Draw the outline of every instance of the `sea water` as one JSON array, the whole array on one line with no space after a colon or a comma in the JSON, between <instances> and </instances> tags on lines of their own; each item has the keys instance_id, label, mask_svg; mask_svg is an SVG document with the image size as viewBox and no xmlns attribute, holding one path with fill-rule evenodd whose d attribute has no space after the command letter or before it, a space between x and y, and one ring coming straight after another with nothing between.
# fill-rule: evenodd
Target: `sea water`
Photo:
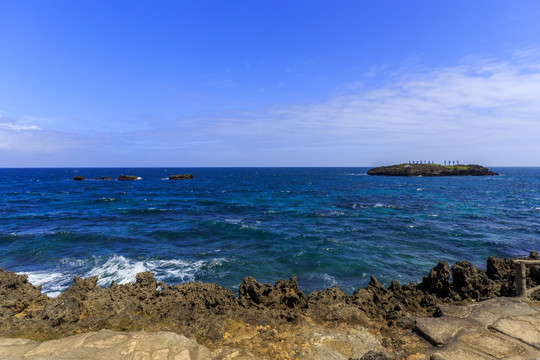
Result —
<instances>
[{"instance_id":1,"label":"sea water","mask_svg":"<svg viewBox=\"0 0 540 360\"><path fill-rule=\"evenodd\" d=\"M371 274L387 285L394 278L402 283L419 281L440 258L451 264L458 260L466 260L484 268L487 256L507 257L526 256L530 250L540 250L540 168L493 168L500 176L477 177L374 177L366 175L367 168L104 168L100 169L80 168L76 169L0 169L0 267L28 275L31 283L43 286L43 292L54 297L71 284L73 275L84 277L97 275L101 286L134 281L136 273L149 270L166 283L193 281L214 282L235 290L245 276L252 276L262 282L274 282L279 279L297 275L300 288L308 292L337 285L347 292L366 285ZM179 173L193 173L194 180L169 181L167 176ZM140 176L138 181L115 181L120 174ZM85 175L85 181L72 181L74 175ZM109 175L113 180L94 180Z\"/></svg>"}]
</instances>

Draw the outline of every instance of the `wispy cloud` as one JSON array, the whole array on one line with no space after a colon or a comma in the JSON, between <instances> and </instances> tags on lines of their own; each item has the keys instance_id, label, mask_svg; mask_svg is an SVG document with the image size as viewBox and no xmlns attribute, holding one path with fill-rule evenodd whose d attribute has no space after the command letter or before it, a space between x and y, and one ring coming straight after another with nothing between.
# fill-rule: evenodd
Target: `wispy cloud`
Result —
<instances>
[{"instance_id":1,"label":"wispy cloud","mask_svg":"<svg viewBox=\"0 0 540 360\"><path fill-rule=\"evenodd\" d=\"M214 123L214 131L224 137L235 135L256 139L259 144L274 145L278 148L294 144L298 148L315 146L332 148L338 146L349 148L352 152L359 149L371 149L377 145L393 145L386 157L395 157L398 161L401 155L394 150L399 149L407 156L417 156L428 151L437 156L470 155L479 154L482 159L491 158L494 163L499 159L512 163L512 159L528 159L530 163L538 162L530 156L531 147L540 153L540 142L536 139L540 131L540 62L529 52L506 60L468 58L457 66L435 69L428 72L397 74L386 86L367 90L353 90L318 103L275 106L262 112L241 114Z\"/></svg>"},{"instance_id":2,"label":"wispy cloud","mask_svg":"<svg viewBox=\"0 0 540 360\"><path fill-rule=\"evenodd\" d=\"M26 131L37 130L41 130L41 128L36 125L18 122L0 122L0 129L3 129L15 131Z\"/></svg>"},{"instance_id":3,"label":"wispy cloud","mask_svg":"<svg viewBox=\"0 0 540 360\"><path fill-rule=\"evenodd\" d=\"M123 154L134 159L143 154L145 159L160 157L165 161L176 158L180 151L185 157L192 156L201 165L356 165L426 158L432 160L456 159L487 162L498 165L523 165L540 164L533 156L540 153L540 142L537 138L540 133L540 49L516 52L508 60L468 57L456 66L411 72L403 71L384 77L377 85L367 89L351 79L351 87L344 83L337 87L342 92L321 102L294 104L278 104L253 111L224 110L221 114L213 110L209 115L171 120L163 119L153 123L152 130L109 133L100 131L81 133L52 131L53 121L40 122L28 117L19 120L0 117L0 150L11 151L66 153L74 149L99 150L104 154ZM376 68L368 75L372 78L381 76Z\"/></svg>"}]
</instances>

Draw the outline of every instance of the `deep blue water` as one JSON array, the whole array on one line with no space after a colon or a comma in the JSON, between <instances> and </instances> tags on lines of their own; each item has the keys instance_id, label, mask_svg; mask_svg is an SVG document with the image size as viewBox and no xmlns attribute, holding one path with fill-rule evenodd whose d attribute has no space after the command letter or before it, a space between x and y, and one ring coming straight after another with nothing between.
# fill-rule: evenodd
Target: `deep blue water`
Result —
<instances>
[{"instance_id":1,"label":"deep blue water","mask_svg":"<svg viewBox=\"0 0 540 360\"><path fill-rule=\"evenodd\" d=\"M262 282L272 282L296 274L300 288L308 292L337 284L349 292L366 285L372 273L387 285L393 278L402 282L419 281L440 258L450 263L464 259L483 267L488 256L525 256L531 250L540 250L540 168L492 168L502 176L492 177L451 177L429 178L373 177L366 175L367 168L295 168L83 169L0 169L0 268L29 274L31 283L42 284L44 292L54 295L69 286L73 276L100 275L100 284L106 286L113 280L122 283L133 281L137 272L149 270L168 284L194 280L212 282L235 290L245 276L250 275ZM80 182L71 180L74 175L83 175L88 179L103 176L116 177L121 174L139 175L142 180L129 182L88 180ZM165 178L174 173L194 173L195 180L170 181Z\"/></svg>"}]
</instances>

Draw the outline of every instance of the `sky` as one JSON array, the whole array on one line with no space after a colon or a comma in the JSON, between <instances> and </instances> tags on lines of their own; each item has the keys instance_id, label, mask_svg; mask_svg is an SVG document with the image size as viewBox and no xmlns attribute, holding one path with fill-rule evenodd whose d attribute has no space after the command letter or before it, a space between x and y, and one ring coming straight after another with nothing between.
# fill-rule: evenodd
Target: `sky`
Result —
<instances>
[{"instance_id":1,"label":"sky","mask_svg":"<svg viewBox=\"0 0 540 360\"><path fill-rule=\"evenodd\" d=\"M84 1L0 0L0 167L194 167L279 166L375 166L414 161L435 161L456 160L490 166L540 166L540 2L533 0L456 0L290 1L242 0L226 1L186 0L100 0Z\"/></svg>"}]
</instances>

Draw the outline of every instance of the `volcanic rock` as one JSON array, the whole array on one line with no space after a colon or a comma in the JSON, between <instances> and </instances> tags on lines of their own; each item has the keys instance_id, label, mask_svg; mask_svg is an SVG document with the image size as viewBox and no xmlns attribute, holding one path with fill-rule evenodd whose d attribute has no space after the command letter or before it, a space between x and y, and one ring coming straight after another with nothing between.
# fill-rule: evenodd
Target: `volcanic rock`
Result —
<instances>
[{"instance_id":1,"label":"volcanic rock","mask_svg":"<svg viewBox=\"0 0 540 360\"><path fill-rule=\"evenodd\" d=\"M451 272L448 264L442 260L439 260L437 266L430 270L429 276L424 276L422 282L418 286L419 289L435 295L440 298L448 297L450 293L450 283L449 283Z\"/></svg>"},{"instance_id":2,"label":"volcanic rock","mask_svg":"<svg viewBox=\"0 0 540 360\"><path fill-rule=\"evenodd\" d=\"M261 344L266 344L267 358L275 358L274 344L294 346L280 331L287 331L290 337L302 326L363 327L373 329L384 338L383 346L398 350L414 325L414 316L433 316L442 304L462 303L513 294L512 279L514 272L510 259L488 258L487 270L479 269L467 261L458 261L451 268L441 260L419 284L402 284L394 280L386 287L372 276L368 285L349 295L336 286L306 295L298 288L297 279L279 280L273 285L260 283L252 277L246 277L240 285L237 296L230 290L213 283L189 282L173 285L157 282L151 272L138 273L134 284L113 284L104 288L97 285L98 277L80 278L74 277L73 284L56 298L51 298L41 293L41 288L29 284L27 276L0 269L0 336L21 336L31 338L46 339L109 328L116 331L163 330L182 333L206 344L218 347L243 344L253 351ZM540 267L530 266L527 281L528 288L540 285ZM363 352L354 352L347 356L357 359ZM296 358L289 354L286 358Z\"/></svg>"}]
</instances>

